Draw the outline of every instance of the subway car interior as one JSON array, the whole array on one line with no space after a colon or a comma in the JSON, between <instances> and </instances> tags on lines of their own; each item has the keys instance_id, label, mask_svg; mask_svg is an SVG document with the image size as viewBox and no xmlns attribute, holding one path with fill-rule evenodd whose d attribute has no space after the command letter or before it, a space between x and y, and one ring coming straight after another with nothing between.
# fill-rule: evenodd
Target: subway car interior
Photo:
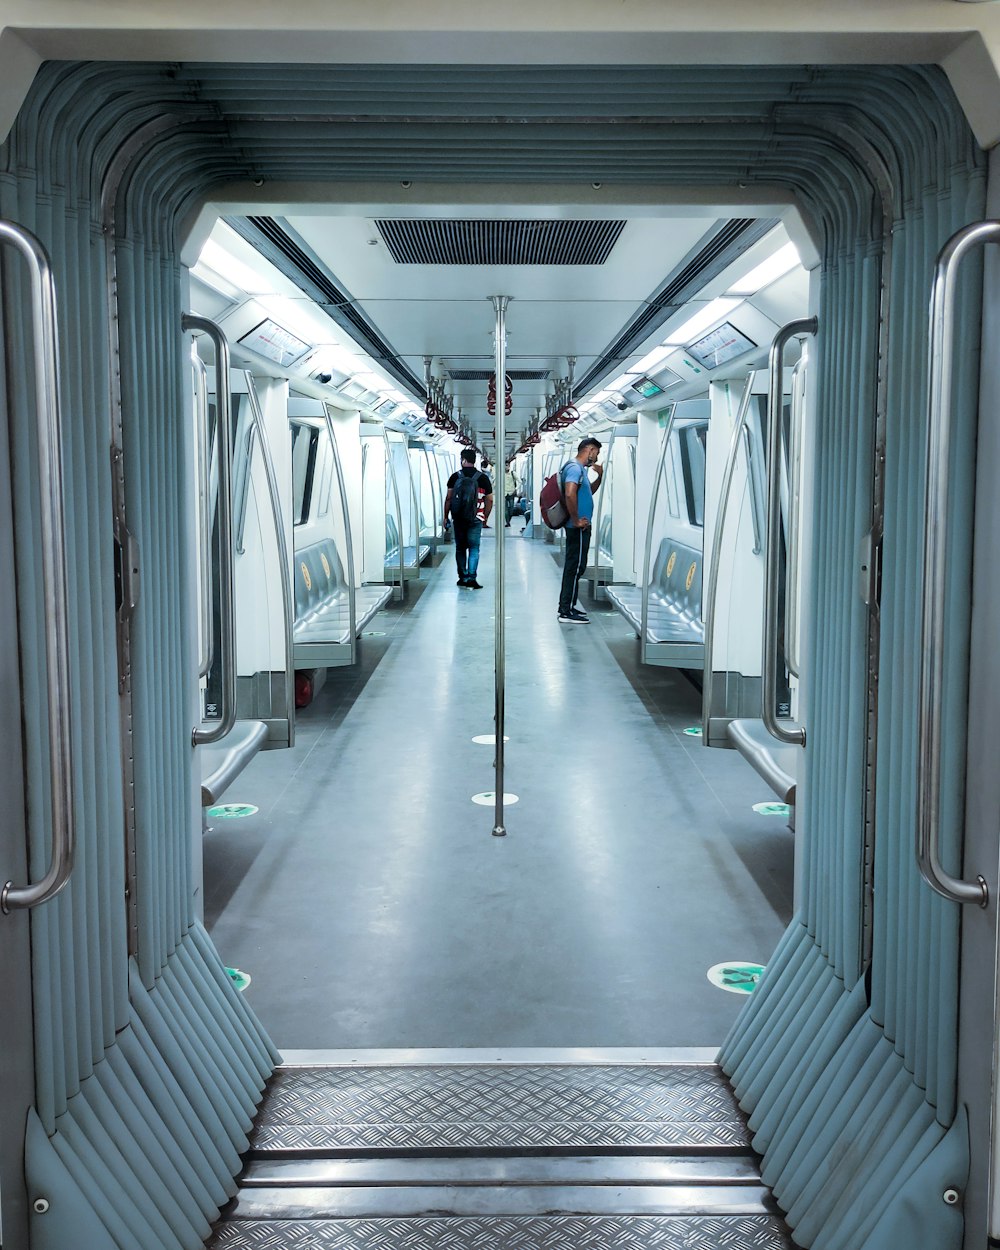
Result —
<instances>
[{"instance_id":1,"label":"subway car interior","mask_svg":"<svg viewBox=\"0 0 1000 1250\"><path fill-rule=\"evenodd\" d=\"M0 1245L5 1250L382 1250L611 1250L981 1250L1000 1245L998 938L1000 623L997 399L1000 8L951 0L820 6L669 5L515 4L502 18L447 0L421 7L308 3L294 16L238 6L17 3L0 4L0 558L5 738L0 845ZM584 467L567 529L546 508L574 461ZM470 462L480 479L475 522L449 511Z\"/></svg>"}]
</instances>

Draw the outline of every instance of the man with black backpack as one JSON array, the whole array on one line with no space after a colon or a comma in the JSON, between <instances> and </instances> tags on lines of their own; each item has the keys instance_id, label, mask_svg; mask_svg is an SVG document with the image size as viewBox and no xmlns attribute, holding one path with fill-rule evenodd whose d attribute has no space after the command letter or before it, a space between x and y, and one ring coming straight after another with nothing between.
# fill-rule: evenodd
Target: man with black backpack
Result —
<instances>
[{"instance_id":1,"label":"man with black backpack","mask_svg":"<svg viewBox=\"0 0 1000 1250\"><path fill-rule=\"evenodd\" d=\"M461 454L462 469L448 478L448 489L444 507L445 521L451 515L454 527L455 547L459 586L481 589L481 585L476 578L479 560L482 529L491 512L493 504L492 484L489 477L476 469L476 454L474 449L466 448Z\"/></svg>"}]
</instances>

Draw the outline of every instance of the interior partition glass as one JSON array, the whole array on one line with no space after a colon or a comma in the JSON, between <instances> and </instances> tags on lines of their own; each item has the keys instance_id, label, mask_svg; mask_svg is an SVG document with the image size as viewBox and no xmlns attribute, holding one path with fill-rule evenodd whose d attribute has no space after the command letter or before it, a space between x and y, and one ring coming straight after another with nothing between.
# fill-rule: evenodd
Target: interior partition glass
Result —
<instances>
[{"instance_id":1,"label":"interior partition glass","mask_svg":"<svg viewBox=\"0 0 1000 1250\"><path fill-rule=\"evenodd\" d=\"M234 450L234 523L236 551L234 577L236 625L237 717L264 721L268 728L267 746L291 746L294 730L294 676L290 653L293 607L292 603L288 514L289 449L285 440L286 425L285 386L270 379L255 380L248 371L233 375L233 408L236 440Z\"/></svg>"},{"instance_id":2,"label":"interior partition glass","mask_svg":"<svg viewBox=\"0 0 1000 1250\"><path fill-rule=\"evenodd\" d=\"M711 653L712 672L704 687L707 702L702 717L708 745L729 745L725 727L731 719L760 718L766 488L765 463L767 395L765 371L757 371L748 378L738 412L733 387L715 389L705 451L710 490L706 548L717 552L718 570L710 569L706 593L714 589ZM720 496L728 467L729 485L725 499Z\"/></svg>"},{"instance_id":3,"label":"interior partition glass","mask_svg":"<svg viewBox=\"0 0 1000 1250\"><path fill-rule=\"evenodd\" d=\"M702 594L705 447L709 410L707 401L696 400L677 404L662 433L658 466L651 499L643 563L644 576L641 627L641 649L643 662L695 669L702 667L704 634Z\"/></svg>"},{"instance_id":4,"label":"interior partition glass","mask_svg":"<svg viewBox=\"0 0 1000 1250\"><path fill-rule=\"evenodd\" d=\"M347 521L338 482L335 450L331 445L325 407L319 400L295 396L289 401L288 418L293 463L294 539L293 578L295 612L294 631L294 662L297 669L321 668L350 664L353 658L353 627L349 570ZM296 449L308 445L310 468L305 483L304 502L300 502L299 474L295 471Z\"/></svg>"},{"instance_id":5,"label":"interior partition glass","mask_svg":"<svg viewBox=\"0 0 1000 1250\"><path fill-rule=\"evenodd\" d=\"M385 431L386 480L385 576L387 581L398 582L418 575L419 561L419 519L417 515L409 454L406 435L398 431Z\"/></svg>"},{"instance_id":6,"label":"interior partition glass","mask_svg":"<svg viewBox=\"0 0 1000 1250\"><path fill-rule=\"evenodd\" d=\"M416 443L409 448L411 476L413 481L418 513L420 538L424 542L435 546L440 534L440 516L441 504L437 494L437 485L432 450L426 443Z\"/></svg>"}]
</instances>

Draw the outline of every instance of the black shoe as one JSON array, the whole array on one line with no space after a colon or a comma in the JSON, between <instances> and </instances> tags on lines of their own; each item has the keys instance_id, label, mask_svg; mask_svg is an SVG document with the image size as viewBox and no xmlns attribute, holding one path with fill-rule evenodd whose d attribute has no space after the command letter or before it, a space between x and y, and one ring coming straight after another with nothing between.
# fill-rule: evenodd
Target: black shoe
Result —
<instances>
[{"instance_id":1,"label":"black shoe","mask_svg":"<svg viewBox=\"0 0 1000 1250\"><path fill-rule=\"evenodd\" d=\"M559 623L590 623L587 618L578 616L571 613L564 613L560 612L557 618Z\"/></svg>"},{"instance_id":2,"label":"black shoe","mask_svg":"<svg viewBox=\"0 0 1000 1250\"><path fill-rule=\"evenodd\" d=\"M467 581L466 584L469 587L477 590L483 588L482 584L481 584L474 578Z\"/></svg>"},{"instance_id":3,"label":"black shoe","mask_svg":"<svg viewBox=\"0 0 1000 1250\"><path fill-rule=\"evenodd\" d=\"M586 612L574 606L570 611L569 615L582 622L589 623L590 619Z\"/></svg>"},{"instance_id":4,"label":"black shoe","mask_svg":"<svg viewBox=\"0 0 1000 1250\"><path fill-rule=\"evenodd\" d=\"M456 584L460 587L465 587L469 584L467 580L463 577L459 577Z\"/></svg>"}]
</instances>

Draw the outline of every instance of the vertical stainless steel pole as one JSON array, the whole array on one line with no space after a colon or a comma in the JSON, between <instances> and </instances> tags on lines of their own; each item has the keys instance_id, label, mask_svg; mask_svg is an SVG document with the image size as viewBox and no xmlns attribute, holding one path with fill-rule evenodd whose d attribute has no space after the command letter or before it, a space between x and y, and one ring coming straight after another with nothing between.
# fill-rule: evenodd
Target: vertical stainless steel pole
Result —
<instances>
[{"instance_id":1,"label":"vertical stainless steel pole","mask_svg":"<svg viewBox=\"0 0 1000 1250\"><path fill-rule=\"evenodd\" d=\"M775 335L769 355L767 483L767 505L765 537L765 598L763 624L762 665L762 720L769 733L780 742L806 746L806 729L800 725L790 729L777 717L776 708L778 674L778 583L780 568L781 513L780 508L780 477L782 442L783 380L783 353L788 341L799 335L816 335L818 327L817 319L813 317L789 322Z\"/></svg>"},{"instance_id":2,"label":"vertical stainless steel pole","mask_svg":"<svg viewBox=\"0 0 1000 1250\"><path fill-rule=\"evenodd\" d=\"M196 727L192 731L192 745L218 742L230 732L236 722L236 660L234 570L232 527L232 415L229 345L224 332L213 320L185 312L182 316L182 331L205 333L214 344L216 369L216 439L218 470L218 525L220 548L219 593L221 698L222 714L211 728Z\"/></svg>"},{"instance_id":3,"label":"vertical stainless steel pole","mask_svg":"<svg viewBox=\"0 0 1000 1250\"><path fill-rule=\"evenodd\" d=\"M492 832L494 836L505 836L504 815L505 631L504 606L504 586L505 528L502 523L495 523L496 545L495 615L495 818ZM496 410L496 451L494 465L494 501L503 496L506 467L506 433L505 428L506 312L509 296L492 296L492 301L496 314L495 344Z\"/></svg>"},{"instance_id":4,"label":"vertical stainless steel pole","mask_svg":"<svg viewBox=\"0 0 1000 1250\"><path fill-rule=\"evenodd\" d=\"M12 222L0 221L0 244L13 246L27 263L30 272L33 368L38 455L41 554L44 576L46 683L51 809L51 859L43 878L20 887L7 880L0 892L1 912L34 907L55 896L69 881L75 860L75 820L71 729L74 688L70 673L70 638L62 460L62 426L59 385L60 376L55 285L49 256L37 237Z\"/></svg>"}]
</instances>

